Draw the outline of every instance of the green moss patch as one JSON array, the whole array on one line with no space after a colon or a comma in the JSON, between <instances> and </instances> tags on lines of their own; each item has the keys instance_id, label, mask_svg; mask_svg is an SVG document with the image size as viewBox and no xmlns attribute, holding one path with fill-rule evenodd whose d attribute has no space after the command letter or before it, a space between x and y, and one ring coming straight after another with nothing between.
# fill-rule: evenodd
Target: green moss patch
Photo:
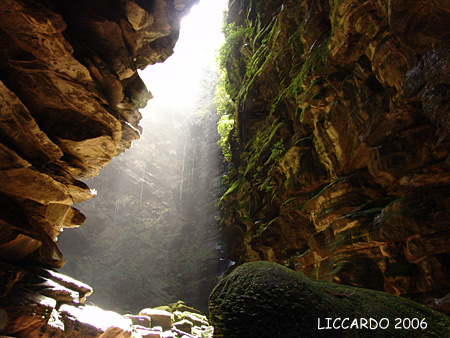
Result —
<instances>
[{"instance_id":1,"label":"green moss patch","mask_svg":"<svg viewBox=\"0 0 450 338\"><path fill-rule=\"evenodd\" d=\"M240 338L281 337L285 338L312 337L449 337L450 318L440 313L435 312L424 306L404 298L377 291L335 284L312 279L276 263L259 261L244 264L236 269L219 283L211 294L209 305L211 321L215 328L215 337Z\"/></svg>"}]
</instances>

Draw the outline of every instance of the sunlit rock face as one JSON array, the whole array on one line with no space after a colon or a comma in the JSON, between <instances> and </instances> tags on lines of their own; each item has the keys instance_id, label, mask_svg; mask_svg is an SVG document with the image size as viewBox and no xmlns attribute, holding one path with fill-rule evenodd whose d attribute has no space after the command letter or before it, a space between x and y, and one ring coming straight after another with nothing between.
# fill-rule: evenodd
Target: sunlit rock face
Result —
<instances>
[{"instance_id":1,"label":"sunlit rock face","mask_svg":"<svg viewBox=\"0 0 450 338\"><path fill-rule=\"evenodd\" d=\"M222 199L223 229L228 239L230 258L241 263L261 259L283 263L311 277L405 295L432 294L440 298L450 291L450 233L449 220L450 186L448 121L450 88L449 29L450 10L444 2L370 1L278 1L264 2L247 0L229 3L227 48L222 51L222 58L228 72L228 90L234 102L236 126L231 138L232 154L229 189Z\"/></svg>"},{"instance_id":2,"label":"sunlit rock face","mask_svg":"<svg viewBox=\"0 0 450 338\"><path fill-rule=\"evenodd\" d=\"M62 228L81 225L85 217L70 206L75 202L80 202L93 196L88 187L77 179L92 177L116 155L124 151L140 135L138 123L141 117L138 108L144 107L151 96L137 73L137 69L164 60L171 55L178 35L180 17L190 8L190 1L177 5L164 1L83 1L71 2L49 1L23 1L7 0L0 3L0 38L2 49L0 57L1 163L0 180L2 232L6 235L2 238L0 253L9 259L21 259L32 254L35 261L59 268L65 262L52 241Z\"/></svg>"},{"instance_id":3,"label":"sunlit rock face","mask_svg":"<svg viewBox=\"0 0 450 338\"><path fill-rule=\"evenodd\" d=\"M104 1L62 1L4 0L0 4L0 168L0 260L57 268L64 266L64 259L54 242L61 229L80 226L86 218L71 205L93 197L93 193L79 179L92 177L116 155L124 151L140 134L139 121L141 117L138 108L144 107L151 96L136 71L156 62L161 62L171 55L178 36L179 21L195 1L132 1L126 0ZM12 267L7 274L2 274L0 284L9 285L6 292L22 275L19 268L15 272Z\"/></svg>"},{"instance_id":4,"label":"sunlit rock face","mask_svg":"<svg viewBox=\"0 0 450 338\"><path fill-rule=\"evenodd\" d=\"M3 337L31 338L44 337L61 338L65 337L78 338L115 338L170 337L177 338L187 334L197 337L212 338L213 329L206 318L200 311L190 307L179 301L156 309L147 308L142 310L140 315L134 314L123 315L116 312L104 310L96 306L86 304L86 298L93 292L91 287L70 277L48 269L32 267L19 269L20 278L6 296L3 287L0 302L0 332ZM18 268L6 263L0 263L1 274ZM5 286L10 289L10 284Z\"/></svg>"}]
</instances>

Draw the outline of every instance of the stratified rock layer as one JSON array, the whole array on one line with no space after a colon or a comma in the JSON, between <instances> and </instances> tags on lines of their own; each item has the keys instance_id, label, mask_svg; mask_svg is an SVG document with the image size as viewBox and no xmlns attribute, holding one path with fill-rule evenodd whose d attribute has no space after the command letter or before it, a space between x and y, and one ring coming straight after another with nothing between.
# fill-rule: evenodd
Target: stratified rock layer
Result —
<instances>
[{"instance_id":1,"label":"stratified rock layer","mask_svg":"<svg viewBox=\"0 0 450 338\"><path fill-rule=\"evenodd\" d=\"M420 304L382 292L339 285L308 278L299 273L273 262L251 262L240 266L218 284L210 296L210 308L211 322L214 326L214 337L238 338L281 337L287 338L310 337L442 337L447 335L450 319L445 315L435 312ZM414 317L414 328L410 327Z\"/></svg>"},{"instance_id":2,"label":"stratified rock layer","mask_svg":"<svg viewBox=\"0 0 450 338\"><path fill-rule=\"evenodd\" d=\"M163 61L172 54L179 32L179 21L196 0L177 1L103 0L95 1L5 0L0 3L0 261L4 269L0 275L0 315L10 319L7 327L12 336L22 337L47 336L39 329L49 323L55 326L55 333L44 333L48 336L86 336L67 329L79 325L63 323L67 330L61 333L61 318L53 316L56 306L76 296L74 292L40 280L23 281L30 267L61 268L65 259L54 242L62 228L80 227L86 216L71 206L95 196L88 187L78 180L92 177L116 155L122 153L140 134L139 121L142 117L138 110L152 97L136 71L150 64ZM123 332L111 332L101 337L121 337ZM57 301L41 290L55 290ZM94 330L98 337L102 332ZM0 331L5 328L3 320Z\"/></svg>"},{"instance_id":3,"label":"stratified rock layer","mask_svg":"<svg viewBox=\"0 0 450 338\"><path fill-rule=\"evenodd\" d=\"M448 3L440 1L362 1L358 0L274 1L266 2L245 0L231 2L227 22L227 43L222 50L222 62L228 73L227 89L234 103L235 129L230 138L232 153L229 189L222 198L223 232L228 239L230 258L241 263L261 259L285 263L311 277L401 294L435 293L441 297L450 291L450 233L449 218L450 202L449 131L450 63L449 30L450 10Z\"/></svg>"},{"instance_id":4,"label":"stratified rock layer","mask_svg":"<svg viewBox=\"0 0 450 338\"><path fill-rule=\"evenodd\" d=\"M139 121L141 117L138 108L144 107L151 96L136 71L150 64L163 61L173 53L173 48L178 37L180 19L195 1L172 2L159 0L149 2L125 0L63 2L59 1L5 0L0 3L0 176L0 229L3 235L0 239L0 259L11 261L32 261L36 264L60 268L65 260L53 242L62 228L81 226L85 217L70 205L93 197L93 192L79 179L92 177L116 155L124 151L140 134Z\"/></svg>"}]
</instances>

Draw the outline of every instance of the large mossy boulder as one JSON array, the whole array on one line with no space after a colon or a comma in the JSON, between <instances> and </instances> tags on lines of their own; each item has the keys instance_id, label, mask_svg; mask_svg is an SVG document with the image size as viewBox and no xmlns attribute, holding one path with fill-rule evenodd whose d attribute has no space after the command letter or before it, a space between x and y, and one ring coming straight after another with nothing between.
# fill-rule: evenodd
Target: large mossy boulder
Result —
<instances>
[{"instance_id":1,"label":"large mossy boulder","mask_svg":"<svg viewBox=\"0 0 450 338\"><path fill-rule=\"evenodd\" d=\"M244 264L222 279L211 294L209 303L210 319L215 329L215 337L233 338L272 337L295 338L308 337L450 337L450 317L404 298L377 291L346 286L312 279L276 263L259 261Z\"/></svg>"}]
</instances>

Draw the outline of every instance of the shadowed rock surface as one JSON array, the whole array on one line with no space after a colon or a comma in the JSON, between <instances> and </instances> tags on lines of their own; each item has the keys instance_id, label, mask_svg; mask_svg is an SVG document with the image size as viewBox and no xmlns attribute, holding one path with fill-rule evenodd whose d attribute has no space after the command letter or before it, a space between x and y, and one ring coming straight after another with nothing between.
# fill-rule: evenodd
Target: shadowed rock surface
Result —
<instances>
[{"instance_id":1,"label":"shadowed rock surface","mask_svg":"<svg viewBox=\"0 0 450 338\"><path fill-rule=\"evenodd\" d=\"M227 69L228 81L225 86L233 102L229 112L234 117L235 126L230 136L231 158L228 190L222 198L223 232L227 239L230 258L241 264L248 261L269 260L290 266L310 277L415 297L423 302L435 303L450 292L450 229L449 222L450 182L448 121L450 86L449 31L450 9L446 1L363 1L357 0L273 1L267 2L245 0L231 2L227 19L227 42L221 53L222 65Z\"/></svg>"},{"instance_id":2,"label":"shadowed rock surface","mask_svg":"<svg viewBox=\"0 0 450 338\"><path fill-rule=\"evenodd\" d=\"M444 337L449 333L450 317L433 311L422 305L400 297L381 292L336 284L312 279L276 263L270 262L250 262L239 267L221 281L212 292L210 298L210 319L215 328L214 337L238 338L281 337L289 338L308 337ZM407 329L396 329L396 318L416 318L415 325L419 325L421 319L425 328ZM348 329L324 329L334 324L327 324L326 318L341 318L336 327L344 326ZM366 318L369 324L371 317L374 321L370 325L373 329L362 327L360 318ZM356 319L359 324L351 324ZM349 318L346 322L341 322L345 318ZM399 327L404 328L403 323Z\"/></svg>"}]
</instances>

